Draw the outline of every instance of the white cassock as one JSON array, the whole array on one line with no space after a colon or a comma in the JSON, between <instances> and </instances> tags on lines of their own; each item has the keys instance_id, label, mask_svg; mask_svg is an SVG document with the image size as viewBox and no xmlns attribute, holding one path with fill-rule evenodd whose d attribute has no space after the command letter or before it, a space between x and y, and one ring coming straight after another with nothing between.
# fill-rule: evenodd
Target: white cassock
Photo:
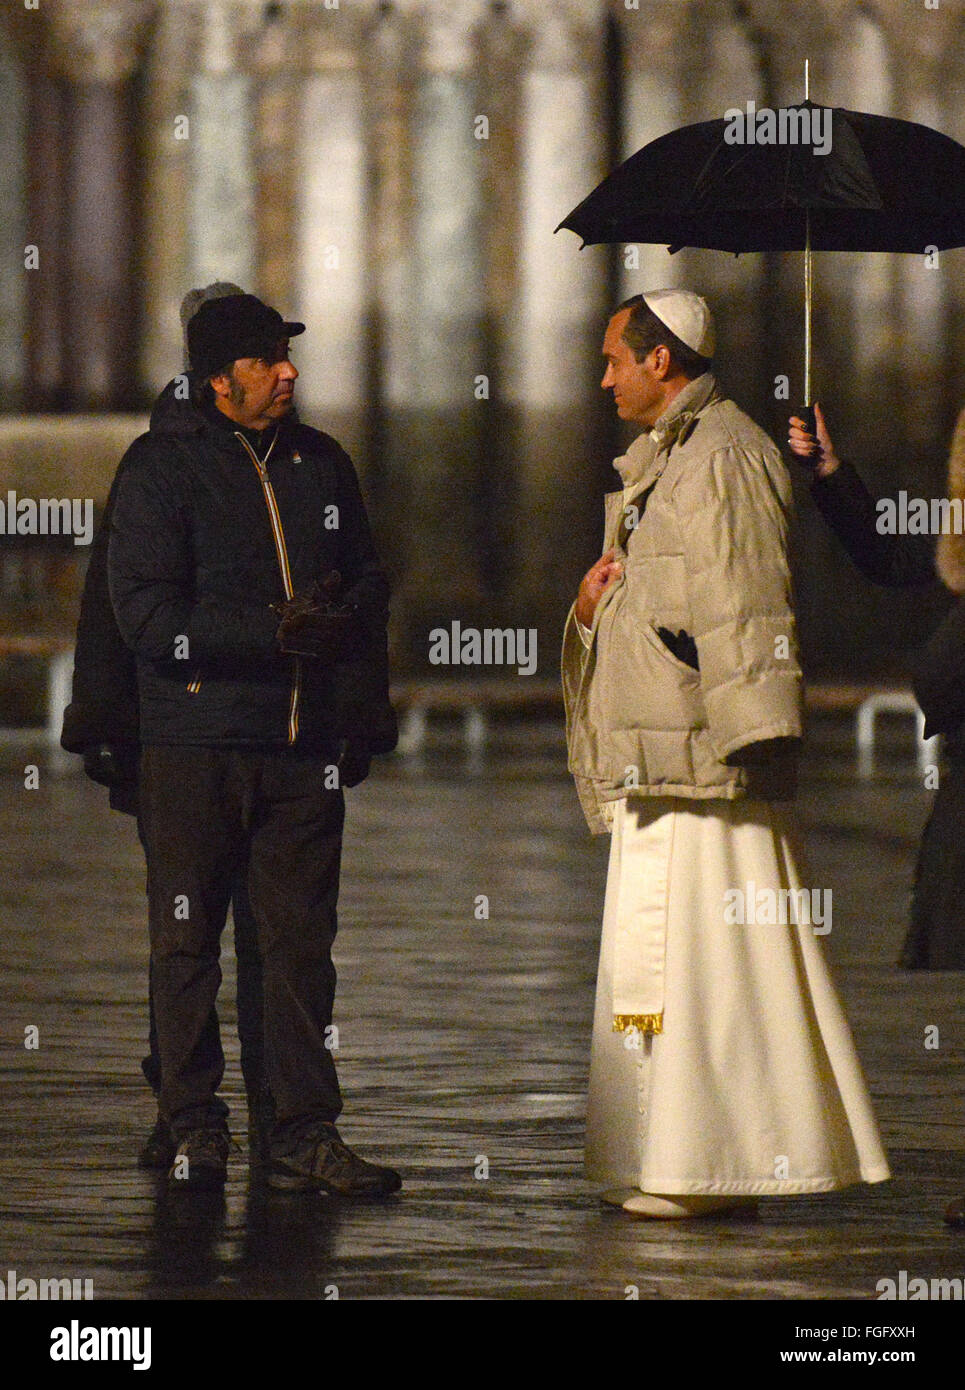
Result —
<instances>
[{"instance_id":1,"label":"white cassock","mask_svg":"<svg viewBox=\"0 0 965 1390\"><path fill-rule=\"evenodd\" d=\"M603 1188L635 1188L655 1194L789 1194L828 1191L890 1175L852 1035L827 967L813 919L767 921L735 922L733 890L809 889L789 809L777 803L633 797L612 803L613 821L594 1021L587 1121L586 1173ZM662 1032L614 1031L614 1016L642 1011L662 1015Z\"/></svg>"}]
</instances>

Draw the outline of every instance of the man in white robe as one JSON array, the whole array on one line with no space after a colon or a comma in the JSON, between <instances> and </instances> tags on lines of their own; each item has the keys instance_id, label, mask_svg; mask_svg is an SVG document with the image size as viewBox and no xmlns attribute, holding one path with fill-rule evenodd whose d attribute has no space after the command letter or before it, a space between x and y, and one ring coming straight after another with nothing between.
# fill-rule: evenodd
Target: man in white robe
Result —
<instances>
[{"instance_id":1,"label":"man in white robe","mask_svg":"<svg viewBox=\"0 0 965 1390\"><path fill-rule=\"evenodd\" d=\"M786 545L791 487L777 448L734 403L720 397L711 371L715 331L707 303L689 291L663 290L629 300L611 316L604 342L604 388L613 391L618 414L643 431L616 465L624 488L608 497L603 555L583 579L564 635L563 674L570 765L591 830L612 835L596 1003L587 1122L587 1173L605 1198L635 1216L687 1217L751 1202L761 1195L819 1192L889 1177L861 1068L817 938L831 927L831 893L806 883L786 801L793 796L801 726L802 692Z\"/></svg>"}]
</instances>

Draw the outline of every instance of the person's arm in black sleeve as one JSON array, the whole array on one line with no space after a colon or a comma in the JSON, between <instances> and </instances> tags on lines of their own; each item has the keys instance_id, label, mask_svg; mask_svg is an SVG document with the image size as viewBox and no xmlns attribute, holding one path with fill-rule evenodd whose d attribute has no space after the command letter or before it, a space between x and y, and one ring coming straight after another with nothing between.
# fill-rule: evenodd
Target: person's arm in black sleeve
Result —
<instances>
[{"instance_id":1,"label":"person's arm in black sleeve","mask_svg":"<svg viewBox=\"0 0 965 1390\"><path fill-rule=\"evenodd\" d=\"M965 597L960 597L937 627L928 641L917 653L913 663L912 673L914 694L926 718L925 736L954 731L965 719Z\"/></svg>"},{"instance_id":2,"label":"person's arm in black sleeve","mask_svg":"<svg viewBox=\"0 0 965 1390\"><path fill-rule=\"evenodd\" d=\"M123 460L112 484L102 519L91 548L81 600L75 647L71 702L65 711L61 743L70 752L83 753L93 745L123 742L136 745L138 738L138 699L135 660L119 631L109 595L107 562L110 529Z\"/></svg>"},{"instance_id":3,"label":"person's arm in black sleeve","mask_svg":"<svg viewBox=\"0 0 965 1390\"><path fill-rule=\"evenodd\" d=\"M871 581L886 587L908 587L928 585L936 581L933 540L927 536L885 533L879 529L880 514L878 505L851 464L836 455L820 406L815 403L816 435L807 432L804 422L797 417L790 419L789 443L792 451L809 469L812 495L828 526L840 541L855 566Z\"/></svg>"},{"instance_id":4,"label":"person's arm in black sleeve","mask_svg":"<svg viewBox=\"0 0 965 1390\"><path fill-rule=\"evenodd\" d=\"M814 479L810 492L829 527L839 539L855 566L873 582L886 587L908 587L928 585L936 582L933 539L924 535L882 533L879 529L878 505L851 464L845 459L832 474Z\"/></svg>"},{"instance_id":5,"label":"person's arm in black sleeve","mask_svg":"<svg viewBox=\"0 0 965 1390\"><path fill-rule=\"evenodd\" d=\"M108 564L110 594L120 633L138 657L150 661L167 661L176 658L178 639L188 638L188 660L203 667L241 661L261 662L277 655L278 614L266 603L260 605L204 596L200 602L195 598L190 537L187 522L176 500L176 483L147 451L129 464L119 484L109 545Z\"/></svg>"}]
</instances>

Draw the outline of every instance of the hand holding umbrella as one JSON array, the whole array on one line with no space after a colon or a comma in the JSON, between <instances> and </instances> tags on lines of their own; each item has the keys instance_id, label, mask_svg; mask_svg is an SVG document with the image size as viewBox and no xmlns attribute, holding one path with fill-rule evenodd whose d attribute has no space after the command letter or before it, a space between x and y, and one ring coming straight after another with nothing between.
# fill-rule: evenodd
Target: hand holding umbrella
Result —
<instances>
[{"instance_id":1,"label":"hand holding umbrella","mask_svg":"<svg viewBox=\"0 0 965 1390\"><path fill-rule=\"evenodd\" d=\"M840 460L837 456L820 406L816 401L813 406L815 429L811 430L805 420L796 416L790 416L788 442L792 452L806 464L817 478L829 476L840 466Z\"/></svg>"}]
</instances>

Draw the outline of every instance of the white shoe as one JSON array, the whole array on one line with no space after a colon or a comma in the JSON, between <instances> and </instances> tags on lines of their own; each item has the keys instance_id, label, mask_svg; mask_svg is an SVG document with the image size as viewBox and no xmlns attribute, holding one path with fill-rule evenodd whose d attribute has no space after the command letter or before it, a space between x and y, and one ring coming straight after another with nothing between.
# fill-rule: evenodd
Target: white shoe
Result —
<instances>
[{"instance_id":1,"label":"white shoe","mask_svg":"<svg viewBox=\"0 0 965 1390\"><path fill-rule=\"evenodd\" d=\"M634 1218L643 1219L682 1219L730 1209L757 1207L756 1199L744 1196L680 1195L672 1198L641 1192L637 1192L622 1203L622 1209Z\"/></svg>"},{"instance_id":2,"label":"white shoe","mask_svg":"<svg viewBox=\"0 0 965 1390\"><path fill-rule=\"evenodd\" d=\"M599 1195L602 1201L611 1205L619 1207L623 1207L627 1200L639 1195L639 1189L633 1188L623 1188L619 1189L611 1189L603 1191Z\"/></svg>"}]
</instances>

